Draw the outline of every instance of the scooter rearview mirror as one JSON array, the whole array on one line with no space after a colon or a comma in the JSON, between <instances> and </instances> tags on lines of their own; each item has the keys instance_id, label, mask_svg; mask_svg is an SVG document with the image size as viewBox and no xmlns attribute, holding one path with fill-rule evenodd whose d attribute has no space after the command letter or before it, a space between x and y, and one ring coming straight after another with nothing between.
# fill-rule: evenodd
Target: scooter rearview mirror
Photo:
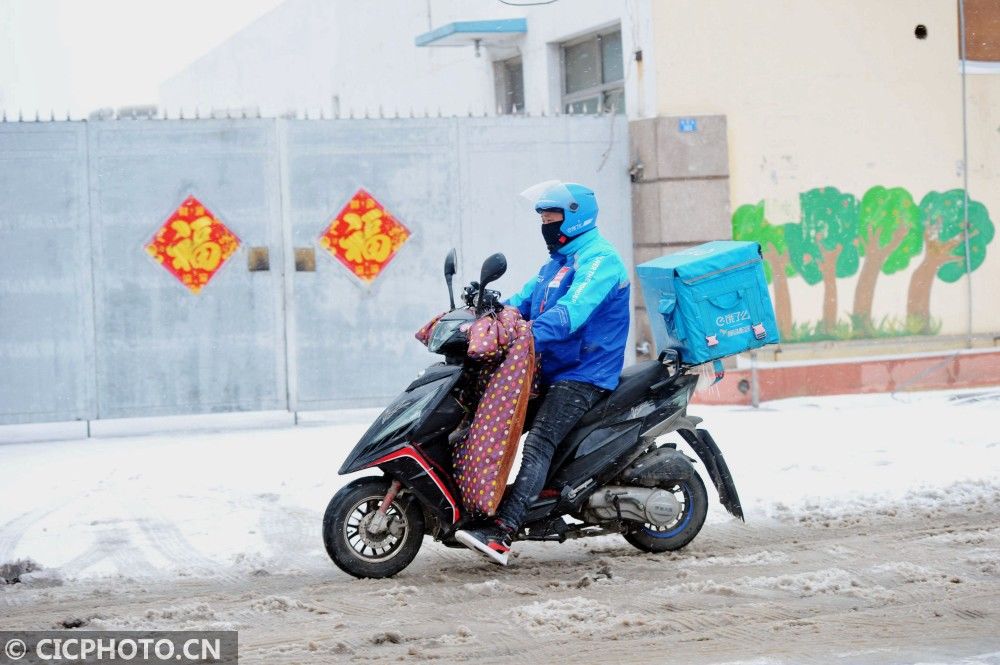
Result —
<instances>
[{"instance_id":1,"label":"scooter rearview mirror","mask_svg":"<svg viewBox=\"0 0 1000 665\"><path fill-rule=\"evenodd\" d=\"M446 279L449 279L457 273L457 255L456 251L453 247L446 256L444 264L444 275Z\"/></svg>"},{"instance_id":2,"label":"scooter rearview mirror","mask_svg":"<svg viewBox=\"0 0 1000 665\"><path fill-rule=\"evenodd\" d=\"M481 289L485 287L489 283L495 281L504 274L507 268L507 264L505 256L501 253L496 253L487 258L484 262L481 271L480 281Z\"/></svg>"},{"instance_id":3,"label":"scooter rearview mirror","mask_svg":"<svg viewBox=\"0 0 1000 665\"><path fill-rule=\"evenodd\" d=\"M483 300L487 284L496 280L505 273L507 266L506 257L501 253L497 253L490 256L484 261L481 271L478 299L477 314L482 314Z\"/></svg>"},{"instance_id":4,"label":"scooter rearview mirror","mask_svg":"<svg viewBox=\"0 0 1000 665\"><path fill-rule=\"evenodd\" d=\"M457 256L456 251L453 247L446 256L444 264L444 274L446 282L448 288L450 305L451 310L455 310L455 304L453 292L452 280L457 271Z\"/></svg>"}]
</instances>

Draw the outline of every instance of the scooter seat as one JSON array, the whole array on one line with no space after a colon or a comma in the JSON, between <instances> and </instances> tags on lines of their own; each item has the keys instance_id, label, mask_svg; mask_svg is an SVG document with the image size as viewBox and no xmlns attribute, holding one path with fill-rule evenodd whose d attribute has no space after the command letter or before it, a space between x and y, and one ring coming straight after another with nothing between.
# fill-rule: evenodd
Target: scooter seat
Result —
<instances>
[{"instance_id":1,"label":"scooter seat","mask_svg":"<svg viewBox=\"0 0 1000 665\"><path fill-rule=\"evenodd\" d=\"M667 377L667 368L656 359L635 364L625 369L621 374L619 384L615 390L598 401L591 410L586 413L580 421L579 426L584 426L595 423L606 415L628 408L639 402L648 390L650 386Z\"/></svg>"}]
</instances>

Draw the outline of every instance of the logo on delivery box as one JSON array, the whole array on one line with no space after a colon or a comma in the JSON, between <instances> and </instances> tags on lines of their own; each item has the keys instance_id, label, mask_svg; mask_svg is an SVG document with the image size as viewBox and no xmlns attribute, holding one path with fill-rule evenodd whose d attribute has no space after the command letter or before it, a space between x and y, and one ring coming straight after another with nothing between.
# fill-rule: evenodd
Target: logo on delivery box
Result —
<instances>
[{"instance_id":1,"label":"logo on delivery box","mask_svg":"<svg viewBox=\"0 0 1000 665\"><path fill-rule=\"evenodd\" d=\"M750 326L743 326L733 329L732 326L736 326L744 322L750 320L750 311L744 310L737 312L731 312L728 314L724 314L715 318L715 325L719 326L719 332L728 337L733 337L750 332Z\"/></svg>"}]
</instances>

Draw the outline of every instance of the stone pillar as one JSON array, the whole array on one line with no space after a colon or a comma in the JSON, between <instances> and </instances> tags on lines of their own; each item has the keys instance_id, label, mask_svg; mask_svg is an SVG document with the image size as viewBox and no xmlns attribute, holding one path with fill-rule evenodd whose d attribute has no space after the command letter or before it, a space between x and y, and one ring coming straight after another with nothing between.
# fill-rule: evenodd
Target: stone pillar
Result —
<instances>
[{"instance_id":1,"label":"stone pillar","mask_svg":"<svg viewBox=\"0 0 1000 665\"><path fill-rule=\"evenodd\" d=\"M637 264L710 240L732 239L731 222L727 128L725 116L662 116L654 118L637 120L629 122L631 159L634 258ZM633 276L636 331L635 337L638 347L648 344L650 354L654 353L652 337L638 279ZM647 357L640 352L636 356L641 360Z\"/></svg>"}]
</instances>

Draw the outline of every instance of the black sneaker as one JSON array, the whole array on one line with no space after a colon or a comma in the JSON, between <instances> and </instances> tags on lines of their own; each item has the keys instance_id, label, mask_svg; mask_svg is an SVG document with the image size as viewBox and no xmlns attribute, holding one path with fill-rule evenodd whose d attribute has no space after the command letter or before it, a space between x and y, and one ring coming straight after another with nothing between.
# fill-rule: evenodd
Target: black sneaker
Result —
<instances>
[{"instance_id":1,"label":"black sneaker","mask_svg":"<svg viewBox=\"0 0 1000 665\"><path fill-rule=\"evenodd\" d=\"M512 542L509 532L497 525L489 525L477 528L470 528L458 530L455 535L456 540L470 548L483 554L497 564L506 566Z\"/></svg>"}]
</instances>

